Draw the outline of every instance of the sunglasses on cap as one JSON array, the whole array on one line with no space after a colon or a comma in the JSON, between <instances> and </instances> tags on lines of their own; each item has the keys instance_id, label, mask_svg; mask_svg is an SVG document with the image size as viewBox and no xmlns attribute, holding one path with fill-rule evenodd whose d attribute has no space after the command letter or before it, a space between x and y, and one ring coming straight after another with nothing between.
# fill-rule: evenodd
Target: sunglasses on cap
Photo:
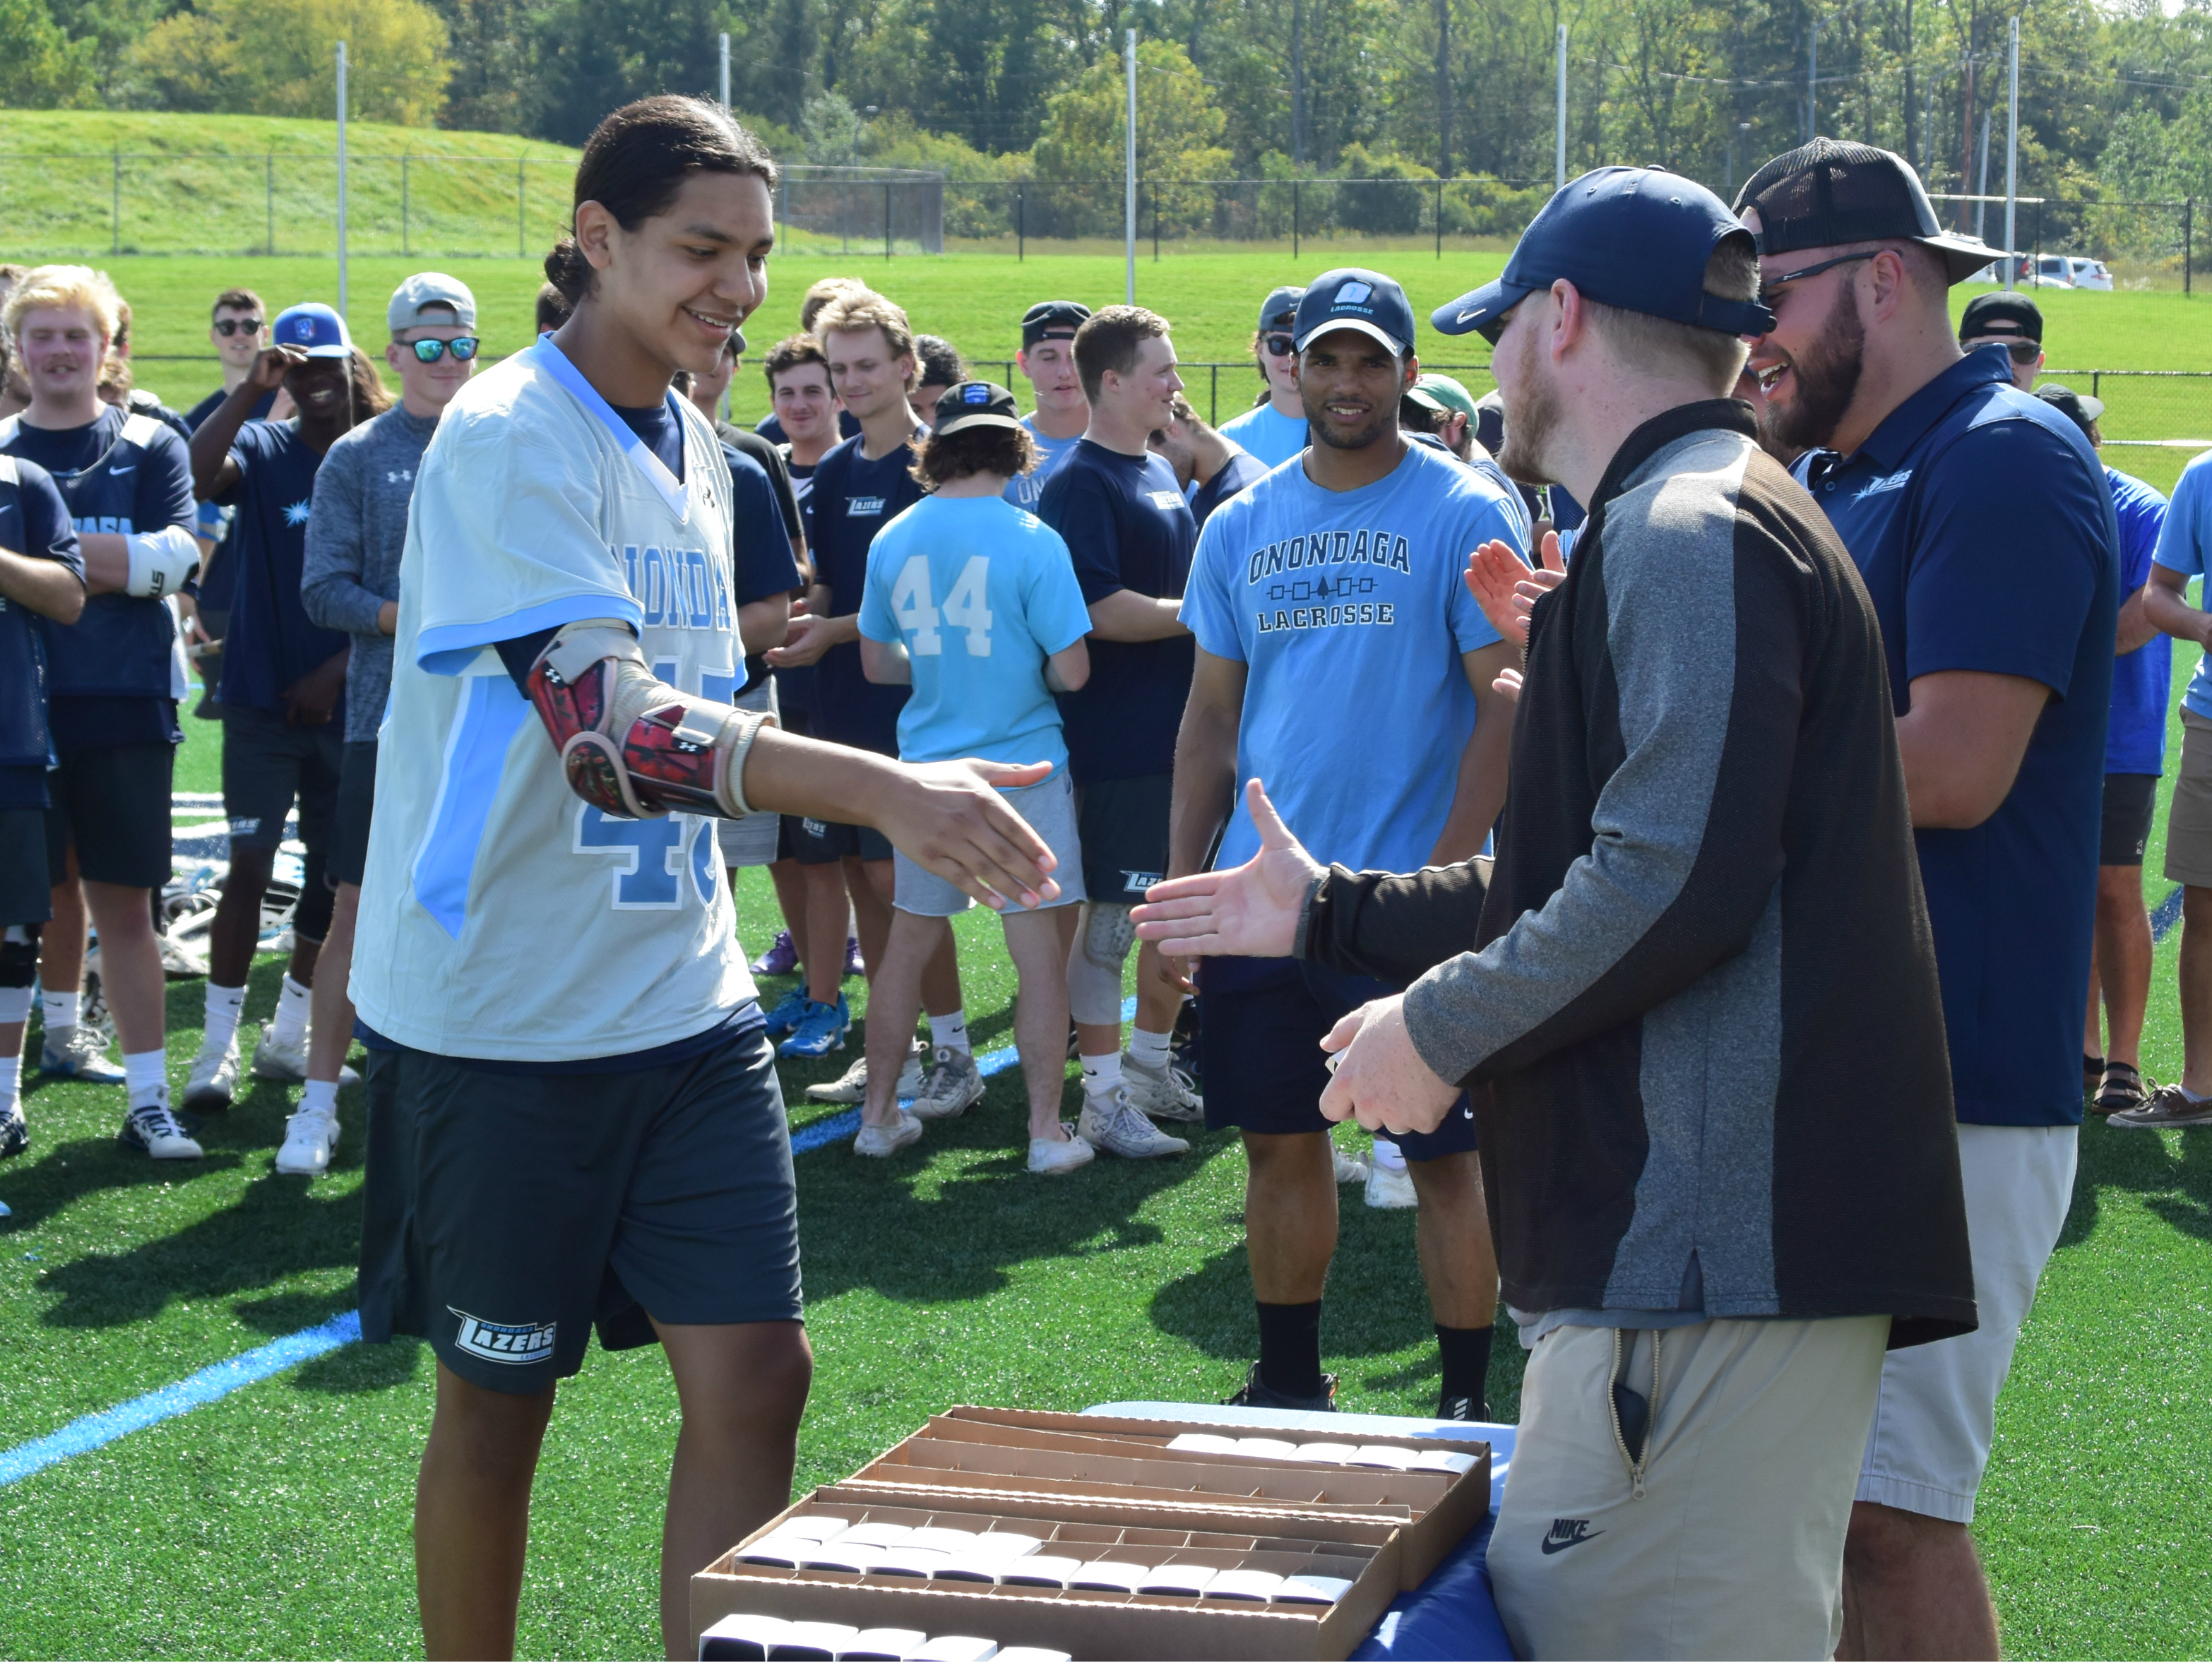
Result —
<instances>
[{"instance_id":1,"label":"sunglasses on cap","mask_svg":"<svg viewBox=\"0 0 2212 1663\"><path fill-rule=\"evenodd\" d=\"M1261 343L1265 350L1272 356L1280 357L1291 355L1294 349L1294 338L1290 333L1269 334L1263 337Z\"/></svg>"},{"instance_id":2,"label":"sunglasses on cap","mask_svg":"<svg viewBox=\"0 0 2212 1663\"><path fill-rule=\"evenodd\" d=\"M468 361L476 356L480 344L479 338L464 336L449 340L426 338L407 343L418 361L425 365L437 362L449 349L456 361Z\"/></svg>"},{"instance_id":3,"label":"sunglasses on cap","mask_svg":"<svg viewBox=\"0 0 2212 1663\"><path fill-rule=\"evenodd\" d=\"M257 317L240 319L226 319L215 320L212 325L214 331L228 339L240 332L255 336L263 329L264 320Z\"/></svg>"},{"instance_id":4,"label":"sunglasses on cap","mask_svg":"<svg viewBox=\"0 0 2212 1663\"><path fill-rule=\"evenodd\" d=\"M2041 354L2042 349L2039 343L2023 338L2008 337L1984 336L1962 344L1971 350L1993 344L2002 344L2014 364L2024 367L2033 363Z\"/></svg>"}]
</instances>

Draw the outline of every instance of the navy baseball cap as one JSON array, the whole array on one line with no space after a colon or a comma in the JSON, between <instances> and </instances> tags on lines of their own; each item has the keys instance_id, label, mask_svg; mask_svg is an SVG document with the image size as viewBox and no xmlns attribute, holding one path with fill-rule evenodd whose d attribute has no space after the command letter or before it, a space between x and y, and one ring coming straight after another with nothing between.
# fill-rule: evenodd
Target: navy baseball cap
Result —
<instances>
[{"instance_id":1,"label":"navy baseball cap","mask_svg":"<svg viewBox=\"0 0 2212 1663\"><path fill-rule=\"evenodd\" d=\"M1019 429L1018 405L1010 390L986 381L970 380L952 386L939 397L935 407L935 432L939 437L974 428L989 427Z\"/></svg>"},{"instance_id":2,"label":"navy baseball cap","mask_svg":"<svg viewBox=\"0 0 2212 1663\"><path fill-rule=\"evenodd\" d=\"M1436 310L1432 326L1447 336L1477 331L1494 345L1512 308L1528 295L1564 278L1587 298L1616 307L1732 335L1762 335L1774 325L1771 313L1756 301L1731 300L1707 294L1703 287L1707 262L1717 247L1730 239L1741 239L1747 252L1755 246L1751 234L1712 191L1690 179L1659 168L1613 166L1593 170L1562 187L1532 221L1516 246L1501 277Z\"/></svg>"},{"instance_id":3,"label":"navy baseball cap","mask_svg":"<svg viewBox=\"0 0 2212 1663\"><path fill-rule=\"evenodd\" d=\"M285 309L273 322L270 332L273 343L302 349L308 358L349 358L354 348L343 320L333 308L320 303L305 303Z\"/></svg>"},{"instance_id":4,"label":"navy baseball cap","mask_svg":"<svg viewBox=\"0 0 2212 1663\"><path fill-rule=\"evenodd\" d=\"M2025 295L1997 292L1978 295L1968 302L1959 324L1958 338L1961 341L2001 337L2021 338L2041 343L2044 321L2038 306Z\"/></svg>"},{"instance_id":5,"label":"navy baseball cap","mask_svg":"<svg viewBox=\"0 0 2212 1663\"><path fill-rule=\"evenodd\" d=\"M1091 309L1080 303L1069 300L1047 300L1031 306L1022 319L1022 345L1024 350L1047 338L1072 338L1083 323L1091 316Z\"/></svg>"},{"instance_id":6,"label":"navy baseball cap","mask_svg":"<svg viewBox=\"0 0 2212 1663\"><path fill-rule=\"evenodd\" d=\"M1401 287L1380 272L1356 268L1343 268L1327 272L1309 285L1297 306L1293 330L1294 347L1302 353L1311 340L1334 329L1347 328L1365 333L1401 356L1413 349L1415 333L1414 318Z\"/></svg>"},{"instance_id":7,"label":"navy baseball cap","mask_svg":"<svg viewBox=\"0 0 2212 1663\"><path fill-rule=\"evenodd\" d=\"M1258 327L1262 332L1290 325L1306 292L1305 288L1285 286L1270 292L1261 308Z\"/></svg>"}]
</instances>

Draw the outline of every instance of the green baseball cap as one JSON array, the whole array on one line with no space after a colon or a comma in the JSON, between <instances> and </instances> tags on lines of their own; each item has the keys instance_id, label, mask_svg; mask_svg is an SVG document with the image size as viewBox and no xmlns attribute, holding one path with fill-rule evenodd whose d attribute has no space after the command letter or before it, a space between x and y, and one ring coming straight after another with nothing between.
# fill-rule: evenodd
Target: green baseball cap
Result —
<instances>
[{"instance_id":1,"label":"green baseball cap","mask_svg":"<svg viewBox=\"0 0 2212 1663\"><path fill-rule=\"evenodd\" d=\"M1452 377L1437 373L1422 373L1407 396L1443 416L1462 413L1472 422L1476 418L1476 401L1463 385Z\"/></svg>"}]
</instances>

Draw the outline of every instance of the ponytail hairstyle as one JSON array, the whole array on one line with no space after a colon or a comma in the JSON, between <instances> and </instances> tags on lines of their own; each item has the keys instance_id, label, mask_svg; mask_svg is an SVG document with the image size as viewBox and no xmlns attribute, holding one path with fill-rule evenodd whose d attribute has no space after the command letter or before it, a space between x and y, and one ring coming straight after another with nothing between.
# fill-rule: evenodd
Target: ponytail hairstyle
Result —
<instances>
[{"instance_id":1,"label":"ponytail hairstyle","mask_svg":"<svg viewBox=\"0 0 2212 1663\"><path fill-rule=\"evenodd\" d=\"M598 202L625 231L634 232L646 221L667 210L689 175L708 173L755 175L773 191L779 179L776 167L765 147L718 104L687 95L663 94L631 102L604 118L586 143L575 173L573 204ZM571 234L562 238L546 258L544 268L551 284L573 307L592 291L596 274L574 239L573 206Z\"/></svg>"}]
</instances>

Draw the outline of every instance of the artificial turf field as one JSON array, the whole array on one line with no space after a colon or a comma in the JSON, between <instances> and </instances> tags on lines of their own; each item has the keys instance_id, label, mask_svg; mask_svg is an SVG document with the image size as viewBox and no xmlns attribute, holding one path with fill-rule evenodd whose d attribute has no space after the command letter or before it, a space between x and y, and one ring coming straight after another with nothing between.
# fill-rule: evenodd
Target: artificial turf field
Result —
<instances>
[{"instance_id":1,"label":"artificial turf field","mask_svg":"<svg viewBox=\"0 0 2212 1663\"><path fill-rule=\"evenodd\" d=\"M1108 1160L1051 1185L1022 1173L1019 1084L1004 1073L976 1110L887 1165L859 1162L835 1144L797 1160L817 1385L800 1441L800 1488L836 1478L950 1402L1068 1409L1113 1398L1218 1399L1235 1387L1256 1346L1239 1225L1243 1163L1229 1139L1201 1136L1182 1160L1137 1166ZM413 1654L410 1508L433 1370L421 1347L354 1345L0 1490L0 1656ZM2212 1141L2086 1126L2075 1209L2000 1407L1998 1446L1976 1526L2015 1656L2212 1655L2212 1564L2198 1502L2212 1464L2203 1332L2212 1284ZM287 1096L264 1085L204 1130L205 1162L160 1169L113 1145L119 1090L45 1083L30 1077L31 1153L0 1170L0 1452L352 1308L360 1174L358 1102L333 1173L314 1182L272 1175ZM520 1647L526 1655L653 1655L659 1519L676 1405L656 1356L596 1356L564 1390L541 1473ZM1346 1408L1425 1414L1435 1401L1434 1349L1414 1261L1410 1214L1371 1212L1349 1191L1323 1341ZM787 321L805 284L834 270L860 270L976 358L1010 353L1021 307L1043 295L1119 299L1118 259L969 258L864 264L778 259L767 313ZM1235 358L1257 294L1283 277L1357 260L1387 265L1426 308L1494 270L1498 255L1391 256L1341 249L1139 262L1139 298L1174 317L1186 360ZM212 365L164 364L162 354L203 351L207 297L242 280L275 304L336 294L330 261L173 258L106 261L135 307L142 380L182 405L215 385ZM2193 299L2132 294L2046 296L2055 362L2145 368L2212 368ZM970 1021L981 1049L1010 1044L1012 975L994 923L974 914L959 924ZM447 261L479 294L489 351L522 345L537 273L521 261ZM2172 936L2161 942L2144 1066L2162 1080L2179 1069ZM384 294L418 259L354 262L352 322L373 343ZM172 986L170 1054L178 1088L198 1039L200 985ZM178 788L218 789L215 730L191 720ZM738 893L740 938L757 951L775 927L765 878L754 873ZM783 1071L798 1128L831 1111L804 1104L803 1085L840 1071L845 1058ZM1494 1411L1516 1418L1521 1355L1509 1342L1492 1363ZM2165 488L2186 452L2137 450L2115 459ZM247 1022L267 1018L280 968L258 965ZM2146 867L2159 902L2162 816ZM740 413L760 408L750 375L738 385ZM2176 695L2195 653L2176 649Z\"/></svg>"}]
</instances>

